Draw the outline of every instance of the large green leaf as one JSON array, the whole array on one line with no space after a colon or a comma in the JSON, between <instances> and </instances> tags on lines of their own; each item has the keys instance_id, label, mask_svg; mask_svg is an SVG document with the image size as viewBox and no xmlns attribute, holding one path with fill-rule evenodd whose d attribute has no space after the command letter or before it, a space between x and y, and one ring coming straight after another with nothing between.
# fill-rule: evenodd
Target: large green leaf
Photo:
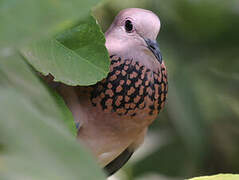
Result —
<instances>
[{"instance_id":1,"label":"large green leaf","mask_svg":"<svg viewBox=\"0 0 239 180\"><path fill-rule=\"evenodd\" d=\"M42 36L47 36L57 32L65 28L65 27L70 26L75 22L85 17L89 12L91 7L100 0L86 0L88 1L80 0L1 0L0 3L0 49L3 47L17 46L21 44L27 43L34 39L38 38Z\"/></svg>"},{"instance_id":2,"label":"large green leaf","mask_svg":"<svg viewBox=\"0 0 239 180\"><path fill-rule=\"evenodd\" d=\"M59 107L50 94L37 77L29 70L29 66L17 55L0 61L0 149L0 175L1 179L6 180L18 179L19 180L63 180L67 179L74 180L103 180L104 177L99 168L94 162L93 158L81 146L72 135L64 122L63 111Z\"/></svg>"},{"instance_id":3,"label":"large green leaf","mask_svg":"<svg viewBox=\"0 0 239 180\"><path fill-rule=\"evenodd\" d=\"M55 77L55 81L59 81L69 85L89 85L94 84L98 81L102 79L107 75L109 68L109 59L106 47L105 46L105 40L104 35L101 31L99 26L95 20L91 15L90 17L85 20L79 23L80 25L72 29L68 30L62 34L58 35L55 39L35 43L30 46L23 48L23 54L31 65L38 71L46 75L50 73Z\"/></svg>"},{"instance_id":4,"label":"large green leaf","mask_svg":"<svg viewBox=\"0 0 239 180\"><path fill-rule=\"evenodd\" d=\"M220 175L208 176L200 177L189 179L192 180L237 180L239 179L239 175L229 174L218 174Z\"/></svg>"}]
</instances>

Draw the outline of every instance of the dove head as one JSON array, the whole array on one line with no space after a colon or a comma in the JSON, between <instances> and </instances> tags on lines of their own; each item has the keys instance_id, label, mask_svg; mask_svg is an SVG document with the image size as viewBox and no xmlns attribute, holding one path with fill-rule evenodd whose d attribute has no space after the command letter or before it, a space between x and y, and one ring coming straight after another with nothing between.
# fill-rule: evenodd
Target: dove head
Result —
<instances>
[{"instance_id":1,"label":"dove head","mask_svg":"<svg viewBox=\"0 0 239 180\"><path fill-rule=\"evenodd\" d=\"M133 58L142 59L152 59L156 60L161 58L160 52L157 44L156 39L160 29L160 21L157 15L152 12L148 10L136 8L130 8L121 11L115 18L112 24L105 34L106 36L106 46L110 54L114 54L126 58L135 59ZM143 56L156 56L152 58L146 57Z\"/></svg>"}]
</instances>

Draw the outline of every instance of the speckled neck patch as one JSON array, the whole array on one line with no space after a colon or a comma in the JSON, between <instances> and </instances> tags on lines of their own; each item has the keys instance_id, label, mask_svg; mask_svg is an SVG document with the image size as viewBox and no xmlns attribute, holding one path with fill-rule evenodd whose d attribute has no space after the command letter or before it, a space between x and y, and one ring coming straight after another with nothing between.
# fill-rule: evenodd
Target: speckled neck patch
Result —
<instances>
[{"instance_id":1,"label":"speckled neck patch","mask_svg":"<svg viewBox=\"0 0 239 180\"><path fill-rule=\"evenodd\" d=\"M123 60L119 57L115 56L111 56L111 61L110 72L107 77L107 78L100 82L95 85L91 94L91 101L93 106L100 106L104 112L116 112L119 116L125 115L134 116L142 110L147 109L148 115L158 114L163 107L166 99L167 93L167 73L165 68L163 64L161 64L161 69L159 66L159 72L154 72L147 68L139 62L127 59L128 60Z\"/></svg>"}]
</instances>

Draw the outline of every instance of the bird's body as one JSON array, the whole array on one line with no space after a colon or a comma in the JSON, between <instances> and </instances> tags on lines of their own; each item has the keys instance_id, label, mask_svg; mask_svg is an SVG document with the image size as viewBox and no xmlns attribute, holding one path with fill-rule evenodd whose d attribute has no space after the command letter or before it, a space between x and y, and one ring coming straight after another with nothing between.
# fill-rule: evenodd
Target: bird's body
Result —
<instances>
[{"instance_id":1,"label":"bird's body","mask_svg":"<svg viewBox=\"0 0 239 180\"><path fill-rule=\"evenodd\" d=\"M79 140L89 148L97 158L102 167L106 167L111 174L120 168L128 159L137 147L142 143L148 127L157 116L159 112L164 106L167 94L167 74L165 65L161 58L161 55L155 42L160 26L160 22L157 16L150 11L139 9L126 9L117 16L114 22L106 33L106 44L110 57L110 71L107 77L103 80L95 85L87 87L72 87L61 84L57 89L72 112L76 122L79 126L78 136ZM145 23L141 22L148 19Z\"/></svg>"}]
</instances>

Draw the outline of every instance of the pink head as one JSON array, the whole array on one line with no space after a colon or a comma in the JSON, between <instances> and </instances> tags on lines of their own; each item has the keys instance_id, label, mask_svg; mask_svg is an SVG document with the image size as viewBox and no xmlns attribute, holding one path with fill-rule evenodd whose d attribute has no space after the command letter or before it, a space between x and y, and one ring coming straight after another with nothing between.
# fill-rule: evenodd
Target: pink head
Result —
<instances>
[{"instance_id":1,"label":"pink head","mask_svg":"<svg viewBox=\"0 0 239 180\"><path fill-rule=\"evenodd\" d=\"M106 36L106 46L110 54L116 54L122 57L128 58L147 59L153 59L153 61L159 59L154 57L155 53L153 52L154 48L158 48L156 40L158 34L160 29L160 21L157 15L155 15L152 11L136 8L123 9L117 16L112 24L105 34ZM157 46L157 47L153 47L153 46Z\"/></svg>"}]
</instances>

